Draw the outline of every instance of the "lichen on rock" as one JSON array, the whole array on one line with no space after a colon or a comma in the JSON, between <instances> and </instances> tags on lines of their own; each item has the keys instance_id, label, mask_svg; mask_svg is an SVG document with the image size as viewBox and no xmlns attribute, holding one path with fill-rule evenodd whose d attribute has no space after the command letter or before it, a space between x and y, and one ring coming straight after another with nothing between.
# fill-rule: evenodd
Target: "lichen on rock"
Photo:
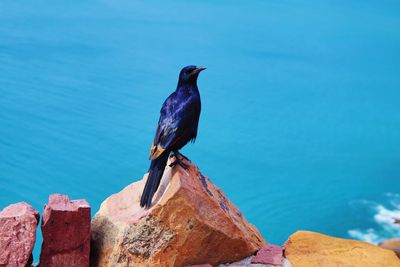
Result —
<instances>
[{"instance_id":1,"label":"lichen on rock","mask_svg":"<svg viewBox=\"0 0 400 267\"><path fill-rule=\"evenodd\" d=\"M123 238L122 242L122 246L131 253L138 256L143 256L144 258L148 258L165 248L174 237L175 236L175 232L164 225L159 221L152 216L148 216L143 218L133 227L128 228L125 232Z\"/></svg>"}]
</instances>

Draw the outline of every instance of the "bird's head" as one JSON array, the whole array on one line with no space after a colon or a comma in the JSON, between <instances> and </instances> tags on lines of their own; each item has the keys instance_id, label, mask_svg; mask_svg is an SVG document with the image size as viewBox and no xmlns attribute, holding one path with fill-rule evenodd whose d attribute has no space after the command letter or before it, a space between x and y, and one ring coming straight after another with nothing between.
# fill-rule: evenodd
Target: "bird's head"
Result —
<instances>
[{"instance_id":1,"label":"bird's head","mask_svg":"<svg viewBox=\"0 0 400 267\"><path fill-rule=\"evenodd\" d=\"M185 83L196 82L197 79L200 72L206 69L206 68L202 66L198 66L191 65L184 67L181 71L179 75L179 82L181 83Z\"/></svg>"}]
</instances>

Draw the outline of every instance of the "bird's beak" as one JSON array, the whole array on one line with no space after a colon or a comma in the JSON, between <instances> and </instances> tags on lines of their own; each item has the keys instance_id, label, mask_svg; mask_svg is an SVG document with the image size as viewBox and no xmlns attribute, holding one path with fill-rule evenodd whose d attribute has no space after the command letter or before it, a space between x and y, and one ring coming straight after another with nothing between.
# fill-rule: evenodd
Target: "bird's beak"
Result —
<instances>
[{"instance_id":1,"label":"bird's beak","mask_svg":"<svg viewBox=\"0 0 400 267\"><path fill-rule=\"evenodd\" d=\"M196 69L192 72L194 73L198 73L206 69L206 67L202 66L198 66L200 67L196 67Z\"/></svg>"}]
</instances>

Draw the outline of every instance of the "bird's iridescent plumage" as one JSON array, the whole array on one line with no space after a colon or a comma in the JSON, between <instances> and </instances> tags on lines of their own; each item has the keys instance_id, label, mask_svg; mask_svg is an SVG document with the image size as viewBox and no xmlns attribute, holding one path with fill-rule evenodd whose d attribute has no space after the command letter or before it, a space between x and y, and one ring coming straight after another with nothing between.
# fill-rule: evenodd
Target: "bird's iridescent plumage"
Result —
<instances>
[{"instance_id":1,"label":"bird's iridescent plumage","mask_svg":"<svg viewBox=\"0 0 400 267\"><path fill-rule=\"evenodd\" d=\"M152 161L149 170L149 176L144 189L141 200L141 206L149 207L151 204L151 200L154 194L157 189L170 153L177 151L187 144L190 141L194 141L197 136L198 123L201 110L201 102L197 84L197 79L200 72L206 68L191 65L182 69L179 75L179 79L177 89L166 99L161 108L159 121L153 143L150 152L150 158Z\"/></svg>"}]
</instances>

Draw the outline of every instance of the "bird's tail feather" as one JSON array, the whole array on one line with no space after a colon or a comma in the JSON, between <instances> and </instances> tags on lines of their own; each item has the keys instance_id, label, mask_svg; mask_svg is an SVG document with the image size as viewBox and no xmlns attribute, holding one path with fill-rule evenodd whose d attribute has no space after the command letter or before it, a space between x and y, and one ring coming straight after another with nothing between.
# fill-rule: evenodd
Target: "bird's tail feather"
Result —
<instances>
[{"instance_id":1,"label":"bird's tail feather","mask_svg":"<svg viewBox=\"0 0 400 267\"><path fill-rule=\"evenodd\" d=\"M148 178L145 185L141 198L140 202L140 206L143 207L149 208L151 206L151 202L153 197L159 186L162 177L164 172L165 167L167 163L169 155L168 151L164 151L159 157L151 161L151 164L149 170Z\"/></svg>"}]
</instances>

